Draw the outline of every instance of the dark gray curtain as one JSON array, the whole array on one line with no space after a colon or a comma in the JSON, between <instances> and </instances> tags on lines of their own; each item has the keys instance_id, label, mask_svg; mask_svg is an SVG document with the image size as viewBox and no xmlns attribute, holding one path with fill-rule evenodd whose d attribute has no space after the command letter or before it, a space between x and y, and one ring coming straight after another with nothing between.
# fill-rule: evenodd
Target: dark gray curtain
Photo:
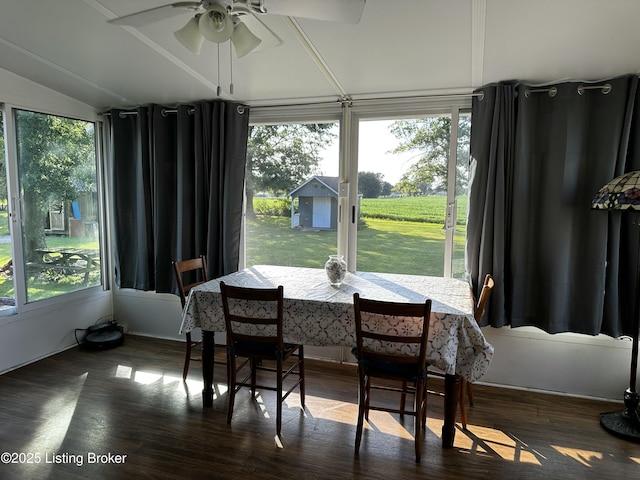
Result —
<instances>
[{"instance_id":1,"label":"dark gray curtain","mask_svg":"<svg viewBox=\"0 0 640 480\"><path fill-rule=\"evenodd\" d=\"M591 210L591 200L600 187L619 174L639 168L636 140L638 127L637 76L625 76L595 84L572 82L536 87L508 82L482 87L483 96L473 99L471 141L472 175L470 190L467 253L467 271L477 292L485 273L492 273L497 283L489 306L488 323L495 327L533 325L549 333L568 332L591 334L605 333L614 336L631 333L636 250L638 239L637 229L631 228L630 216ZM611 84L609 94L598 88L577 91L581 85L593 86ZM556 87L553 97L547 90Z\"/></svg>"},{"instance_id":2,"label":"dark gray curtain","mask_svg":"<svg viewBox=\"0 0 640 480\"><path fill-rule=\"evenodd\" d=\"M137 108L136 114L114 109L109 117L112 162L115 271L118 287L177 293L171 262L206 255L210 278L218 277L238 270L243 194L247 146L249 109L243 105L220 101L205 101L170 109L155 105Z\"/></svg>"}]
</instances>

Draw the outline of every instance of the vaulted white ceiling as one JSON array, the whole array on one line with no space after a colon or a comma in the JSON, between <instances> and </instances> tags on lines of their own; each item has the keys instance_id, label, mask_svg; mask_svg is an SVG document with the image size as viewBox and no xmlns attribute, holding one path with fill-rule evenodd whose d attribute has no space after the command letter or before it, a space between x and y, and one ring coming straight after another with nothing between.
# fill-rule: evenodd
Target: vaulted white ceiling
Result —
<instances>
[{"instance_id":1,"label":"vaulted white ceiling","mask_svg":"<svg viewBox=\"0 0 640 480\"><path fill-rule=\"evenodd\" d=\"M253 105L339 98L343 93L355 98L468 91L490 82L513 79L537 83L566 79L595 80L640 71L640 0L367 0L360 23L356 25L299 18L295 20L327 68L331 81L304 47L287 18L271 14L260 18L284 42L280 46L262 49L230 62L230 42L221 45L219 59L217 45L206 41L199 57L185 49L172 35L192 16L189 12L139 28L117 26L106 22L111 18L171 3L169 0L0 0L0 67L99 108L155 103L169 104L215 98L220 83L221 98L243 101ZM232 68L234 93L229 93Z\"/></svg>"}]
</instances>

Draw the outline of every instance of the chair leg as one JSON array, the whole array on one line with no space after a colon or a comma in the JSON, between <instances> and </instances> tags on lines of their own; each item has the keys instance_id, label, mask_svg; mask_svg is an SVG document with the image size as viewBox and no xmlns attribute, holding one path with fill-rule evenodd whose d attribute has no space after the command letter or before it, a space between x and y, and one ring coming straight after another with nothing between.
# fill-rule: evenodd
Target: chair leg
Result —
<instances>
[{"instance_id":1,"label":"chair leg","mask_svg":"<svg viewBox=\"0 0 640 480\"><path fill-rule=\"evenodd\" d=\"M186 380L188 373L191 355L192 342L191 339L191 333L187 331L186 336L186 353L184 365L183 370L183 381L187 381Z\"/></svg>"},{"instance_id":2,"label":"chair leg","mask_svg":"<svg viewBox=\"0 0 640 480\"><path fill-rule=\"evenodd\" d=\"M468 398L469 404L470 406L474 406L473 399L472 383L467 381L465 381L466 387L466 394Z\"/></svg>"},{"instance_id":3,"label":"chair leg","mask_svg":"<svg viewBox=\"0 0 640 480\"><path fill-rule=\"evenodd\" d=\"M403 380L402 385L402 389L400 403L400 407L401 415L403 415L405 411L406 398L407 386L407 382Z\"/></svg>"},{"instance_id":4,"label":"chair leg","mask_svg":"<svg viewBox=\"0 0 640 480\"><path fill-rule=\"evenodd\" d=\"M235 355L230 348L227 352L227 362L228 384L228 402L227 423L231 425L231 421L233 413L234 404L236 389L236 360Z\"/></svg>"},{"instance_id":5,"label":"chair leg","mask_svg":"<svg viewBox=\"0 0 640 480\"><path fill-rule=\"evenodd\" d=\"M465 430L467 426L467 419L465 401L465 393L467 382L465 379L461 379L460 386L459 401L459 405L461 420L462 425Z\"/></svg>"},{"instance_id":6,"label":"chair leg","mask_svg":"<svg viewBox=\"0 0 640 480\"><path fill-rule=\"evenodd\" d=\"M358 417L356 434L355 447L355 455L357 456L359 452L363 430L363 426L366 408L367 396L366 392L367 386L367 381L365 380L365 376L360 367L358 369L359 384L358 391Z\"/></svg>"},{"instance_id":7,"label":"chair leg","mask_svg":"<svg viewBox=\"0 0 640 480\"><path fill-rule=\"evenodd\" d=\"M255 398L257 373L257 362L255 359L251 359L250 361L251 377L251 394L252 398Z\"/></svg>"},{"instance_id":8,"label":"chair leg","mask_svg":"<svg viewBox=\"0 0 640 480\"><path fill-rule=\"evenodd\" d=\"M370 396L370 387L371 383L370 377L365 375L364 383L365 381L365 383L363 399L364 399L364 407L365 417L368 422L369 418L369 414Z\"/></svg>"},{"instance_id":9,"label":"chair leg","mask_svg":"<svg viewBox=\"0 0 640 480\"><path fill-rule=\"evenodd\" d=\"M426 429L427 407L428 393L427 381L424 381L423 388L423 407L422 426L424 432Z\"/></svg>"},{"instance_id":10,"label":"chair leg","mask_svg":"<svg viewBox=\"0 0 640 480\"><path fill-rule=\"evenodd\" d=\"M300 380L301 382L299 387L300 393L300 397L301 405L304 409L305 405L305 387L304 364L304 353L303 346L300 344L298 352L300 361L299 370Z\"/></svg>"},{"instance_id":11,"label":"chair leg","mask_svg":"<svg viewBox=\"0 0 640 480\"><path fill-rule=\"evenodd\" d=\"M277 360L277 400L276 405L277 409L276 414L276 429L278 438L282 437L281 436L282 416L282 412L283 380L283 364L282 360Z\"/></svg>"},{"instance_id":12,"label":"chair leg","mask_svg":"<svg viewBox=\"0 0 640 480\"><path fill-rule=\"evenodd\" d=\"M415 417L414 426L415 448L416 463L420 463L421 459L421 449L423 438L423 423L425 415L424 390L424 381L419 381L416 386L415 397Z\"/></svg>"}]
</instances>

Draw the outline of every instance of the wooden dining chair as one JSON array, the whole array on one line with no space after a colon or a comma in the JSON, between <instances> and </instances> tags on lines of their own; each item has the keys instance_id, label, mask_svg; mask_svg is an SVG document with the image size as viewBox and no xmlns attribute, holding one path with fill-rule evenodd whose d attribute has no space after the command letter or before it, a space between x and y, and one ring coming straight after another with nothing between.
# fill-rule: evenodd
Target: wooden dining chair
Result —
<instances>
[{"instance_id":1,"label":"wooden dining chair","mask_svg":"<svg viewBox=\"0 0 640 480\"><path fill-rule=\"evenodd\" d=\"M488 302L495 284L494 280L489 273L485 277L482 289L477 302L474 313L474 320L480 325L486 309L486 306ZM463 378L461 381L460 390L461 418L464 429L466 426L466 411L464 397L467 396L470 406L473 406L473 397L472 384Z\"/></svg>"},{"instance_id":2,"label":"wooden dining chair","mask_svg":"<svg viewBox=\"0 0 640 480\"><path fill-rule=\"evenodd\" d=\"M206 255L201 255L200 257L181 261L176 261L172 262L174 272L183 310L184 310L187 298L192 288L205 282L208 281L208 277L206 263ZM194 354L194 349L200 345L202 341L194 341L191 336L191 332L186 332L186 348L184 365L183 370L183 380L186 380L189 369L190 361L202 361L202 356ZM216 347L223 347L226 345L217 344ZM215 362L219 364L224 362Z\"/></svg>"},{"instance_id":3,"label":"wooden dining chair","mask_svg":"<svg viewBox=\"0 0 640 480\"><path fill-rule=\"evenodd\" d=\"M427 381L426 352L431 306L431 300L427 299L424 303L407 303L385 302L360 298L359 293L354 293L354 304L357 346L353 351L358 361L358 416L354 454L358 455L362 438L364 419L369 420L369 411L373 410L414 416L415 461L420 464L421 450L426 422L426 389ZM401 397L400 408L394 408L381 401L382 394L373 404L372 399L372 390L394 392ZM413 407L409 411L405 407L405 399L408 394L413 397Z\"/></svg>"},{"instance_id":4,"label":"wooden dining chair","mask_svg":"<svg viewBox=\"0 0 640 480\"><path fill-rule=\"evenodd\" d=\"M487 274L485 277L482 289L474 310L474 319L479 325L484 314L485 309L495 283L491 275ZM460 393L458 399L458 403L460 415L460 420L464 429L467 425L467 419L465 399L468 399L469 405L473 407L473 399L472 384L462 377L460 383ZM428 376L444 378L445 374L442 371L429 367L428 372ZM441 392L429 391L429 393L435 393L442 396Z\"/></svg>"},{"instance_id":5,"label":"wooden dining chair","mask_svg":"<svg viewBox=\"0 0 640 480\"><path fill-rule=\"evenodd\" d=\"M227 423L231 424L236 394L242 387L249 387L253 398L256 394L256 389L276 391L276 427L277 437L281 436L282 414L282 404L292 391L299 387L301 407L305 406L304 361L304 345L285 343L283 339L283 287L271 288L253 288L230 286L221 281L220 285L227 337L228 393L228 408ZM265 372L276 377L275 385L265 385L264 377L258 385L258 371ZM292 381L287 379L293 374Z\"/></svg>"}]
</instances>

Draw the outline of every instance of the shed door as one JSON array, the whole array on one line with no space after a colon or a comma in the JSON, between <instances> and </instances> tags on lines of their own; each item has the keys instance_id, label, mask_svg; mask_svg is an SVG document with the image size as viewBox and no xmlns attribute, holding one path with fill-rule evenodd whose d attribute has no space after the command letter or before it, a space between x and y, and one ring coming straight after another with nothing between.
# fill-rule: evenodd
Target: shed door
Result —
<instances>
[{"instance_id":1,"label":"shed door","mask_svg":"<svg viewBox=\"0 0 640 480\"><path fill-rule=\"evenodd\" d=\"M314 197L313 202L313 227L320 228L331 228L331 197Z\"/></svg>"}]
</instances>

